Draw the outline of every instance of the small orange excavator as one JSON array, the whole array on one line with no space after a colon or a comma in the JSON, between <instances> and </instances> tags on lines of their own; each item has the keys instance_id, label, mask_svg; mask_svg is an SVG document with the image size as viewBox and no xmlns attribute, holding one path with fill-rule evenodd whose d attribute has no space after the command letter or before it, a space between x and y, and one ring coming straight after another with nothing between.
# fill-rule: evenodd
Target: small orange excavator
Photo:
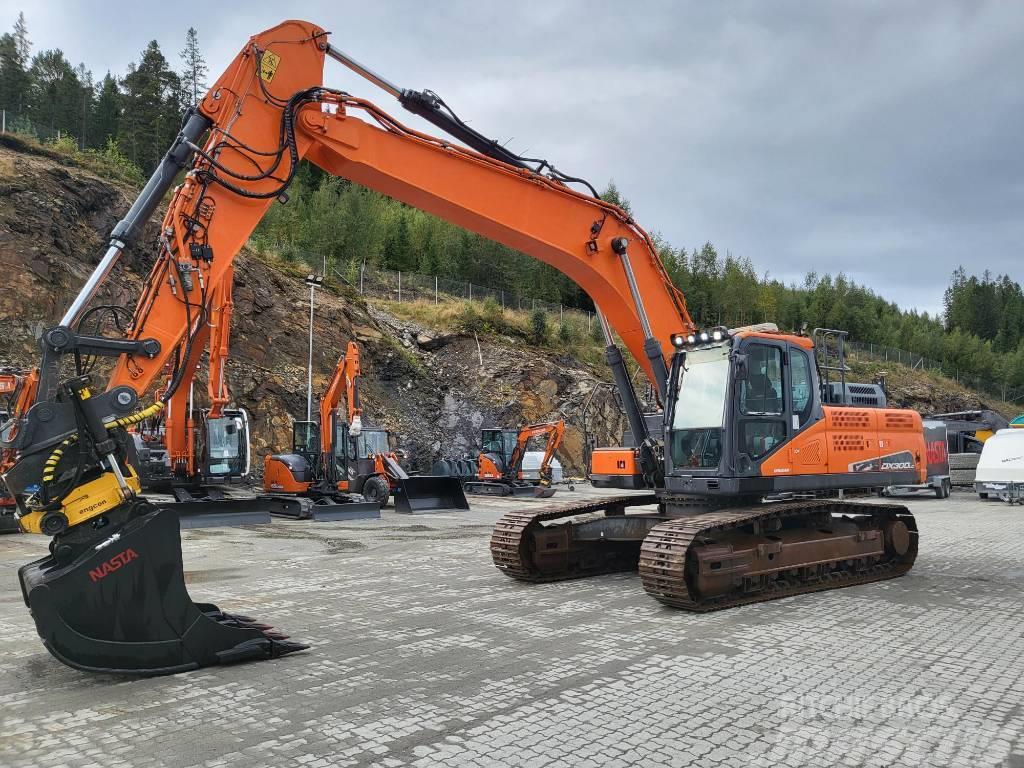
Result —
<instances>
[{"instance_id":1,"label":"small orange excavator","mask_svg":"<svg viewBox=\"0 0 1024 768\"><path fill-rule=\"evenodd\" d=\"M563 439L565 427L563 419L558 421L528 425L518 431L495 428L482 430L482 449L477 460L475 478L467 481L464 486L466 492L474 494L504 496L510 495L549 498L553 495L551 462ZM535 482L524 479L523 462L530 439L546 436L546 444L539 470L539 480Z\"/></svg>"},{"instance_id":2,"label":"small orange excavator","mask_svg":"<svg viewBox=\"0 0 1024 768\"><path fill-rule=\"evenodd\" d=\"M408 514L446 509L468 509L468 504L458 479L444 476L409 476L401 466L395 453L390 449L388 431L363 427L359 387L361 369L358 345L351 341L339 359L328 387L319 404L319 421L296 421L293 426L292 453L267 455L264 461L264 490L273 494L291 494L311 499L320 505L338 503L342 512L357 512L351 500L353 494L362 494L368 504L374 507L375 517L393 494L397 512ZM341 419L338 409L343 391L346 395L348 419Z\"/></svg>"}]
</instances>

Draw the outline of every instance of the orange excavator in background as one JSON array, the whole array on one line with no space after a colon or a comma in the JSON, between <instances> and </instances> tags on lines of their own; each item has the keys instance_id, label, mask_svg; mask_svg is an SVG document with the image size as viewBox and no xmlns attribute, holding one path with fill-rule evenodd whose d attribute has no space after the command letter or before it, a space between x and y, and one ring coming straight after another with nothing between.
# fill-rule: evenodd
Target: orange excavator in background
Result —
<instances>
[{"instance_id":1,"label":"orange excavator in background","mask_svg":"<svg viewBox=\"0 0 1024 768\"><path fill-rule=\"evenodd\" d=\"M129 459L138 473L143 492L172 494L175 499L174 509L183 528L269 523L273 514L294 517L305 517L300 502L273 496L229 493L230 487L241 485L250 476L251 454L249 415L243 408L228 408L231 399L226 374L230 345L230 326L233 307L233 270L228 270L219 284L209 290L209 316L193 343L176 391L168 394L166 408L131 429L135 453ZM203 352L208 350L207 407L197 407L194 381ZM172 384L174 373L168 365L165 393Z\"/></svg>"},{"instance_id":2,"label":"orange excavator in background","mask_svg":"<svg viewBox=\"0 0 1024 768\"><path fill-rule=\"evenodd\" d=\"M529 425L518 431L495 428L482 430L482 449L477 459L475 477L466 481L464 487L467 493L504 496L510 495L549 498L556 492L552 485L552 460L562 441L565 429L564 420ZM540 437L546 437L545 448L538 472L538 483L525 480L523 474L523 463L530 440Z\"/></svg>"},{"instance_id":3,"label":"orange excavator in background","mask_svg":"<svg viewBox=\"0 0 1024 768\"><path fill-rule=\"evenodd\" d=\"M264 462L264 490L273 494L291 494L312 500L321 509L329 505L334 512L354 514L372 508L373 517L379 517L381 508L394 495L396 512L411 513L447 509L469 509L461 485L455 477L408 476L390 447L387 431L364 427L360 392L361 368L358 346L350 341L339 359L326 391L319 401L319 421L295 421L293 425L293 446L291 454L266 455ZM338 409L344 393L348 418L343 418ZM361 494L368 504L354 504L353 494Z\"/></svg>"},{"instance_id":4,"label":"orange excavator in background","mask_svg":"<svg viewBox=\"0 0 1024 768\"><path fill-rule=\"evenodd\" d=\"M35 398L38 381L38 370L26 372L9 368L1 368L0 373L0 424L4 430L15 430L18 419L25 414ZM20 531L15 515L17 507L15 500L0 479L0 533L16 533ZM16 454L13 450L0 447L0 475L15 463ZM4 439L13 439L14 435L4 433Z\"/></svg>"},{"instance_id":5,"label":"orange excavator in background","mask_svg":"<svg viewBox=\"0 0 1024 768\"><path fill-rule=\"evenodd\" d=\"M548 263L575 281L594 301L607 345L605 353L638 445L625 453L651 493L593 499L553 509L509 512L496 524L490 546L495 564L509 576L531 582L638 568L646 591L667 604L697 611L895 577L909 570L917 554L917 528L907 507L807 498L835 491L919 482L927 473L920 415L854 401L851 391L822 387L811 340L770 327L697 329L647 233L622 208L599 199L593 186L543 160L519 156L468 126L436 93L399 88L330 44L325 29L290 20L251 38L201 101L127 215L113 230L108 250L57 326L44 331L38 397L2 446L18 453L5 474L23 529L52 536L50 554L18 570L23 593L43 641L57 659L83 670L162 674L240 660L273 658L302 648L252 621L191 600L185 588L177 519L167 510L138 498L139 481L126 459L126 429L159 410L176 394L210 311L208 291L222 280L238 251L273 201L283 198L301 159ZM126 334L116 338L87 334L82 319L96 290L184 169L160 230L156 259ZM322 85L325 57L338 61L397 98L402 106L448 134L444 140L413 129L366 99ZM664 442L649 435L612 328L644 370L664 407ZM60 364L86 354L113 356L118 361L104 392L81 367L64 374ZM169 361L174 374L158 402L146 408L139 402ZM626 514L637 505L652 505L655 511Z\"/></svg>"}]
</instances>

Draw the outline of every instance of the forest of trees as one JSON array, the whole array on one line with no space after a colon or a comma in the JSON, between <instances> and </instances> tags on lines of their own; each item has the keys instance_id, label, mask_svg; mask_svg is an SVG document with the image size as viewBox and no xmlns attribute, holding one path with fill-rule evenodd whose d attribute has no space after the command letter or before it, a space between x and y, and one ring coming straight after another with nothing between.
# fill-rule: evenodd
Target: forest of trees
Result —
<instances>
[{"instance_id":1,"label":"forest of trees","mask_svg":"<svg viewBox=\"0 0 1024 768\"><path fill-rule=\"evenodd\" d=\"M124 75L119 77L108 72L98 80L83 63L73 66L60 48L33 53L26 16L20 13L11 32L0 35L0 108L6 111L7 130L43 139L60 136L75 143L81 149L107 150L122 154L143 172L148 173L167 149L179 129L183 111L205 93L206 65L199 48L197 32L193 27L186 31L180 69L175 71L155 40L149 43Z\"/></svg>"},{"instance_id":2,"label":"forest of trees","mask_svg":"<svg viewBox=\"0 0 1024 768\"><path fill-rule=\"evenodd\" d=\"M970 275L958 268L945 294L943 316L906 311L843 276L808 274L800 285L787 284L755 270L749 258L720 253L710 242L694 248L676 247L656 237L657 248L674 282L682 289L697 323L737 325L771 320L786 329L821 326L849 330L851 339L905 349L940 362L945 370L1011 387L1024 387L1024 291L1010 276ZM585 309L592 308L588 297L570 280L540 262L350 182L327 175L304 163L291 187L287 204L274 204L250 240L255 249L316 264L324 257L339 271L354 276L361 265L438 275ZM149 173L172 140L186 108L198 101L206 90L207 69L194 28L187 29L177 71L152 40L122 77L107 73L97 81L83 63L74 68L59 49L33 53L25 16L20 13L11 32L0 36L0 109L8 110L8 128L45 138L56 133L74 137L80 149L102 149ZM611 182L602 197L629 210L629 203Z\"/></svg>"}]
</instances>

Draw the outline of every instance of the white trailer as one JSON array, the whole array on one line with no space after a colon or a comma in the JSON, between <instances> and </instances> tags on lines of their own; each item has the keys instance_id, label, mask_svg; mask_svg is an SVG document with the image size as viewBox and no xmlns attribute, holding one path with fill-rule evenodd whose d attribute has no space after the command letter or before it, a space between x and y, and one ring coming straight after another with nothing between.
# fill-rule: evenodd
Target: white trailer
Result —
<instances>
[{"instance_id":1,"label":"white trailer","mask_svg":"<svg viewBox=\"0 0 1024 768\"><path fill-rule=\"evenodd\" d=\"M1011 428L1000 430L986 441L979 460L975 481L975 488L981 499L996 497L1011 503L1024 503L1024 430Z\"/></svg>"}]
</instances>

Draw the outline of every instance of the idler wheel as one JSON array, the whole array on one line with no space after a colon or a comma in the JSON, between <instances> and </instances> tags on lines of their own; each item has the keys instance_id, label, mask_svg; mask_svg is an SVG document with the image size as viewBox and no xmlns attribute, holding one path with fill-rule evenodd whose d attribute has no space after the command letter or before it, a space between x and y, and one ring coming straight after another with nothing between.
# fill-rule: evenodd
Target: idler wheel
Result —
<instances>
[{"instance_id":1,"label":"idler wheel","mask_svg":"<svg viewBox=\"0 0 1024 768\"><path fill-rule=\"evenodd\" d=\"M886 526L885 533L886 547L899 556L905 555L908 551L910 546L910 533L908 528L904 522L899 520L890 521Z\"/></svg>"}]
</instances>

